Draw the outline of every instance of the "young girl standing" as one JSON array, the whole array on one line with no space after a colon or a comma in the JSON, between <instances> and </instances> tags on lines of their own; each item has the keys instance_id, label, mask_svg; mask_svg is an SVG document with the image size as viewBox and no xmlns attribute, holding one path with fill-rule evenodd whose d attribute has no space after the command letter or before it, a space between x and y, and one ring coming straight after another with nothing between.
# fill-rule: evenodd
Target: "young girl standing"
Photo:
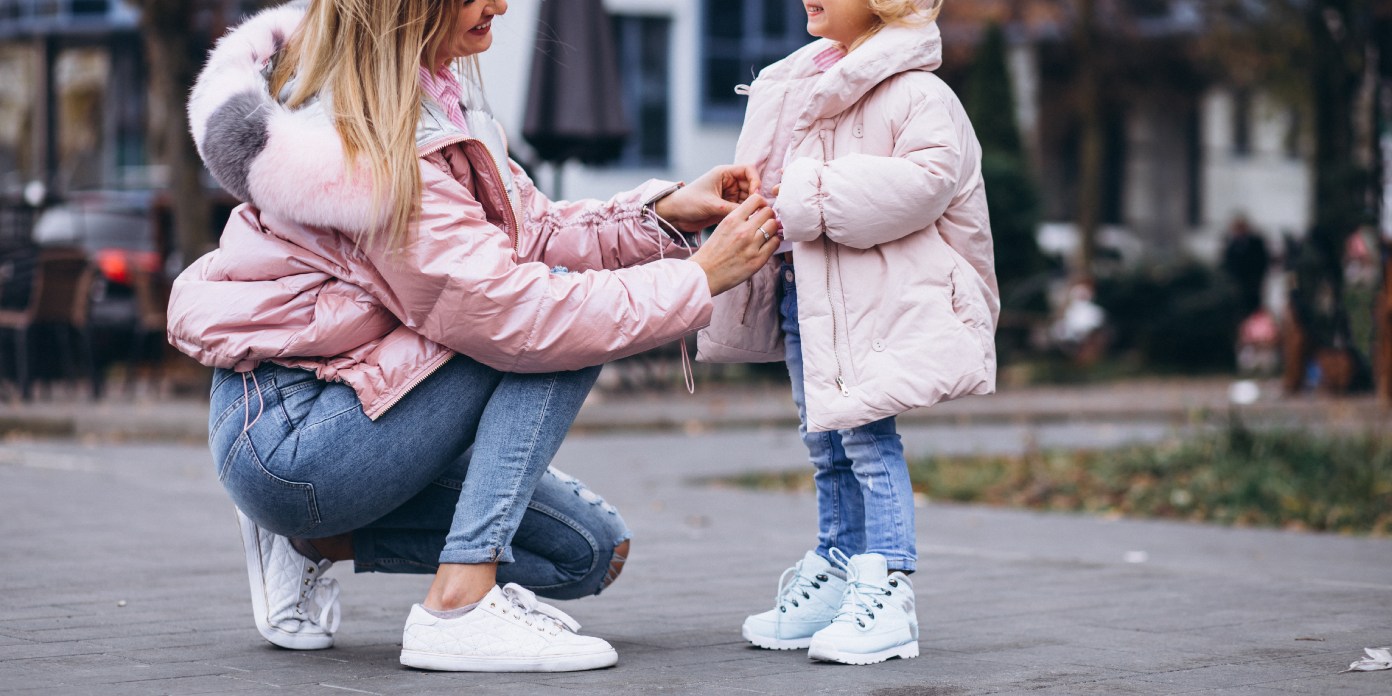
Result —
<instances>
[{"instance_id":1,"label":"young girl standing","mask_svg":"<svg viewBox=\"0 0 1392 696\"><path fill-rule=\"evenodd\" d=\"M802 434L815 469L820 521L818 546L784 574L775 608L747 618L742 635L757 646L773 649L807 649L813 658L859 665L918 656L918 626L910 575L916 567L913 493L894 416L962 395L991 393L995 385L994 333L999 303L979 144L959 99L933 72L941 63L941 37L935 22L943 0L804 0L810 34L823 38L764 70L753 84L736 162L756 166L784 230L786 251L747 283L718 299L710 328L701 333L700 359L718 362L787 361Z\"/></svg>"}]
</instances>

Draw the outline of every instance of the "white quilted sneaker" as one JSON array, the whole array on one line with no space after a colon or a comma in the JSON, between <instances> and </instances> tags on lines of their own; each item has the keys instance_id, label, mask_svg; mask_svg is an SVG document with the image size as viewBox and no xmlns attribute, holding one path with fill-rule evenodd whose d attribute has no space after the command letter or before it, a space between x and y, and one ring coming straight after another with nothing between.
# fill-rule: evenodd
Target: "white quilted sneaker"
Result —
<instances>
[{"instance_id":1,"label":"white quilted sneaker","mask_svg":"<svg viewBox=\"0 0 1392 696\"><path fill-rule=\"evenodd\" d=\"M340 617L338 581L322 577L333 563L327 559L317 563L307 558L294 549L288 538L261 528L238 509L236 513L244 547L255 622L259 632L268 641L283 648L298 650L317 650L332 647Z\"/></svg>"},{"instance_id":2,"label":"white quilted sneaker","mask_svg":"<svg viewBox=\"0 0 1392 696\"><path fill-rule=\"evenodd\" d=\"M414 605L405 625L400 663L420 669L443 671L511 672L555 672L588 670L614 666L617 661L617 652L603 639L578 635L579 623L558 609L539 601L533 592L510 582L504 587L494 587L473 610L457 618L439 618L420 605Z\"/></svg>"},{"instance_id":3,"label":"white quilted sneaker","mask_svg":"<svg viewBox=\"0 0 1392 696\"><path fill-rule=\"evenodd\" d=\"M810 646L813 634L831 624L841 605L845 586L844 573L813 551L808 551L800 562L786 570L780 580L774 609L748 617L741 628L743 637L758 647L777 650L805 649Z\"/></svg>"},{"instance_id":4,"label":"white quilted sneaker","mask_svg":"<svg viewBox=\"0 0 1392 696\"><path fill-rule=\"evenodd\" d=\"M909 659L919 656L918 629L913 589L908 577L901 572L887 573L887 561L881 554L855 555L843 563L847 569L846 591L839 611L831 624L813 635L808 654L811 659L858 665L879 663L894 657Z\"/></svg>"}]
</instances>

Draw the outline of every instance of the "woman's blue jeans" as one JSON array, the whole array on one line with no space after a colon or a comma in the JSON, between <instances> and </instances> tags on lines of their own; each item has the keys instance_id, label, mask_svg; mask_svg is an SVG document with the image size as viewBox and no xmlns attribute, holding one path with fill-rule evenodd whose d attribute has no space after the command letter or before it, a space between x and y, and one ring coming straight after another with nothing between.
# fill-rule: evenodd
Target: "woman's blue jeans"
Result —
<instances>
[{"instance_id":1,"label":"woman's blue jeans","mask_svg":"<svg viewBox=\"0 0 1392 696\"><path fill-rule=\"evenodd\" d=\"M795 268L789 263L780 268L782 296L780 307L792 393L800 415L799 431L816 470L814 475L819 509L819 555L827 559L833 546L848 554L879 553L886 557L889 569L913 572L917 564L913 492L900 436L893 417L850 429L828 432L808 432L807 424L802 345L798 311Z\"/></svg>"},{"instance_id":2,"label":"woman's blue jeans","mask_svg":"<svg viewBox=\"0 0 1392 696\"><path fill-rule=\"evenodd\" d=\"M218 369L213 379L210 440L219 478L237 506L264 528L291 537L320 538L352 533L357 572L434 573L439 563L499 563L499 582L516 582L548 597L566 599L599 593L616 547L631 536L617 510L569 476L548 467L598 375L599 367L575 372L527 375L503 373L458 354L374 422L365 416L356 393L345 384L320 381L311 372L266 363L246 375Z\"/></svg>"}]
</instances>

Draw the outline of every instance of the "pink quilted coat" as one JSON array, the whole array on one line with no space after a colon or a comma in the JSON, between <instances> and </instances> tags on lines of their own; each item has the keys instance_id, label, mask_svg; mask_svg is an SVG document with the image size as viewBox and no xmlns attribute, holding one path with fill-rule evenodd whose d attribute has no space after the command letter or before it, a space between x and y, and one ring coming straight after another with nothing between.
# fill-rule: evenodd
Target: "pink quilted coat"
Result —
<instances>
[{"instance_id":1,"label":"pink quilted coat","mask_svg":"<svg viewBox=\"0 0 1392 696\"><path fill-rule=\"evenodd\" d=\"M504 372L542 372L580 369L664 344L707 324L713 306L706 277L699 265L683 259L644 205L672 187L655 181L606 202L553 203L538 192L519 167L503 158L513 175L517 204L511 202L497 161L482 143L457 130L434 103L424 104L417 140L423 185L422 214L403 249L358 242L379 222L361 177L351 177L323 99L293 112L270 98L265 73L269 59L302 20L304 10L284 6L255 16L219 43L193 92L189 109L194 137L208 167L224 187L246 201L230 219L217 250L200 259L176 280L169 310L169 342L206 365L245 371L264 361L312 370L323 380L345 382L357 391L366 416L376 419L453 355L461 353Z\"/></svg>"},{"instance_id":2,"label":"pink quilted coat","mask_svg":"<svg viewBox=\"0 0 1392 696\"><path fill-rule=\"evenodd\" d=\"M886 28L822 74L812 59L832 44L819 40L764 70L749 89L749 104L735 162L760 168L766 195L782 182L775 209L793 246L804 362L808 430L846 429L960 396L994 392L996 368L994 334L1000 308L993 245L980 166L981 150L965 111L951 90L932 71L941 65L941 39L936 25ZM717 362L771 362L785 359L776 301L778 283L776 261L746 284L717 298L710 327L700 332L698 360Z\"/></svg>"}]
</instances>

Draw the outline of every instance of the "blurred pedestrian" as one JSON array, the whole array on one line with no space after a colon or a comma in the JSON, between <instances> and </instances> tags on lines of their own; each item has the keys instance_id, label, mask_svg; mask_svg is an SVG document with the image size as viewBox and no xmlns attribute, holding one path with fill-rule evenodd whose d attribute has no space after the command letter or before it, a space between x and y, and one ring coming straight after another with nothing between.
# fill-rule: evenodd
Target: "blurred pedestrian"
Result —
<instances>
[{"instance_id":1,"label":"blurred pedestrian","mask_svg":"<svg viewBox=\"0 0 1392 696\"><path fill-rule=\"evenodd\" d=\"M629 532L614 509L569 476L547 469L603 362L677 339L708 322L713 297L744 281L773 255L778 227L751 167L719 167L687 187L655 181L608 201L549 202L511 159L475 79L478 64L459 65L492 45L492 23L507 11L507 0L315 0L265 11L219 42L191 96L190 111L195 139L210 171L244 201L223 233L221 245L178 278L170 307L170 339L215 371L209 437L221 480L238 508L257 628L268 641L291 650L329 648L338 625L338 586L321 575L333 562L353 560L358 571L435 574L428 593L407 617L400 662L418 668L457 671L568 671L613 665L617 654L607 642L577 634L579 624L535 595L568 599L597 593L617 576L629 547ZM674 238L718 223L713 239L687 259Z\"/></svg>"},{"instance_id":2,"label":"blurred pedestrian","mask_svg":"<svg viewBox=\"0 0 1392 696\"><path fill-rule=\"evenodd\" d=\"M758 165L788 238L784 255L740 289L718 299L711 328L699 335L701 355L712 361L787 361L803 437L816 472L820 526L817 546L786 573L775 608L746 619L742 635L757 646L774 649L807 648L814 659L860 664L918 656L918 623L909 575L917 568L913 492L894 416L909 409L995 389L994 331L1000 308L978 140L958 98L932 71L941 65L942 42L935 20L942 0L824 0L807 6L809 33L824 38L765 69L748 89L750 99L735 161Z\"/></svg>"},{"instance_id":3,"label":"blurred pedestrian","mask_svg":"<svg viewBox=\"0 0 1392 696\"><path fill-rule=\"evenodd\" d=\"M1238 288L1240 317L1246 318L1263 306L1263 289L1270 263L1270 254L1264 237L1253 228L1245 216L1238 216L1231 222L1222 257L1222 269Z\"/></svg>"}]
</instances>

